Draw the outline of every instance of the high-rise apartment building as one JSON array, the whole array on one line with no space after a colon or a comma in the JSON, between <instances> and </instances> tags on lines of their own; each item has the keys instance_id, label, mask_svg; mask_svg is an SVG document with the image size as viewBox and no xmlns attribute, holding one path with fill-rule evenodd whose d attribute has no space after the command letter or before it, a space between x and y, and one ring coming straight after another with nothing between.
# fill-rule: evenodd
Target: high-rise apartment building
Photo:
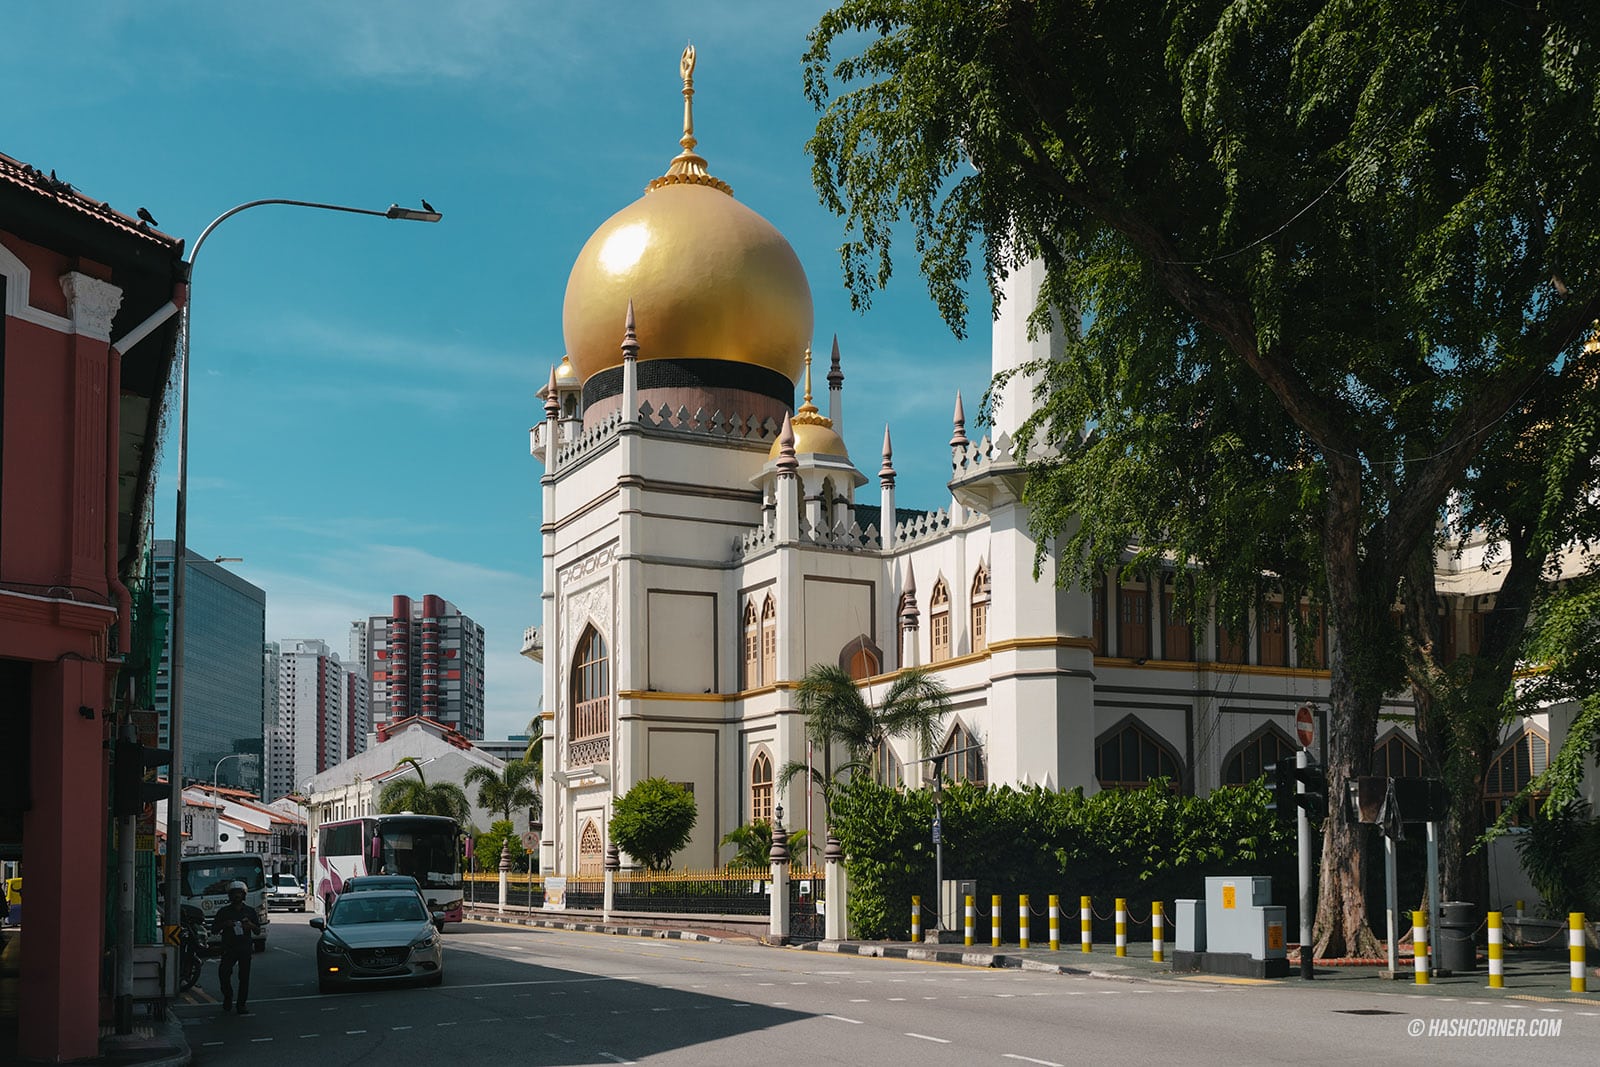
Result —
<instances>
[{"instance_id":1,"label":"high-rise apartment building","mask_svg":"<svg viewBox=\"0 0 1600 1067\"><path fill-rule=\"evenodd\" d=\"M482 627L441 597L429 594L416 601L404 595L396 595L389 616L371 616L366 624L367 666L374 727L419 714L455 728L467 739L482 739L484 727L484 636Z\"/></svg>"},{"instance_id":2,"label":"high-rise apartment building","mask_svg":"<svg viewBox=\"0 0 1600 1067\"><path fill-rule=\"evenodd\" d=\"M309 639L278 642L277 656L277 715L271 738L267 799L273 799L292 791L310 777L365 750L369 724L366 678L342 662L325 641Z\"/></svg>"},{"instance_id":3,"label":"high-rise apartment building","mask_svg":"<svg viewBox=\"0 0 1600 1067\"><path fill-rule=\"evenodd\" d=\"M184 779L217 783L260 792L264 773L264 699L265 591L190 549L187 553L184 614L185 642L181 775ZM172 592L174 542L160 539L154 544L154 597L169 619L156 690L160 745L170 741L170 669Z\"/></svg>"}]
</instances>

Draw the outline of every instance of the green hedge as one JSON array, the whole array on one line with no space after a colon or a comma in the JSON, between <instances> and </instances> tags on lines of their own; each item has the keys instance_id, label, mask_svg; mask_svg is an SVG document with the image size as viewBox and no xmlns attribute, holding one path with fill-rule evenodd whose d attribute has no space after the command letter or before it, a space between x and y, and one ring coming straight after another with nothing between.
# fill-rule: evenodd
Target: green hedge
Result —
<instances>
[{"instance_id":1,"label":"green hedge","mask_svg":"<svg viewBox=\"0 0 1600 1067\"><path fill-rule=\"evenodd\" d=\"M944 791L942 810L945 879L976 878L983 911L994 892L1005 897L1005 938L1016 938L1016 895L1028 892L1031 906L1043 910L1051 893L1062 896L1062 938L1076 941L1078 896L1089 894L1097 912L1110 915L1115 897L1127 897L1131 914L1145 916L1153 899L1166 901L1201 896L1207 875L1272 875L1275 902L1294 907L1295 850L1293 826L1276 821L1265 809L1269 791L1261 780L1250 786L1219 789L1206 798L1177 795L1162 782L1141 790L1107 790L1086 798L1079 789L1066 794L1042 789L980 788L959 783ZM922 895L926 914L931 909L934 888L933 797L930 790L900 791L860 780L842 789L833 804L833 829L844 849L851 888L848 917L852 936L865 939L905 939L909 934L910 896ZM1047 923L1035 919L1031 933L1040 942L1047 937ZM1096 941L1109 936L1110 923L1097 923ZM979 921L980 937L988 938L988 921ZM960 925L958 916L945 918L947 927ZM1133 936L1148 938L1147 925Z\"/></svg>"}]
</instances>

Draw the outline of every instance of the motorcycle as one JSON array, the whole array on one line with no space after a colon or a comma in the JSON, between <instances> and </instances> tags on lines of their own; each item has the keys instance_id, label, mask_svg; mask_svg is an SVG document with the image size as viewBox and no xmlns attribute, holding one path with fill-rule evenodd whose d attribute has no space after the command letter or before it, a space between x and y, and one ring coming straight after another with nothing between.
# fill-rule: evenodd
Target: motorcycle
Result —
<instances>
[{"instance_id":1,"label":"motorcycle","mask_svg":"<svg viewBox=\"0 0 1600 1067\"><path fill-rule=\"evenodd\" d=\"M210 954L208 942L209 931L201 908L183 904L180 915L179 976L180 991L186 991L198 983L203 970L203 964Z\"/></svg>"}]
</instances>

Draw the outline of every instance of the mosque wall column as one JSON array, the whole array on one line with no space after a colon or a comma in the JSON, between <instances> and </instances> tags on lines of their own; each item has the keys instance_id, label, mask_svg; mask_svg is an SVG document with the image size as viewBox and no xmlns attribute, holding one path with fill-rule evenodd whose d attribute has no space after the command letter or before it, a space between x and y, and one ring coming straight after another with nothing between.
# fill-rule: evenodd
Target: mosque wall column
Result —
<instances>
[{"instance_id":1,"label":"mosque wall column","mask_svg":"<svg viewBox=\"0 0 1600 1067\"><path fill-rule=\"evenodd\" d=\"M544 723L544 780L541 787L543 824L540 836L540 863L542 872L562 873L565 869L558 843L559 812L565 801L558 782L564 754L562 740L566 735L569 709L563 709L558 680L566 674L560 661L563 642L558 627L556 506L555 475L548 471L541 479L542 544L540 614L545 651L541 682L542 706L547 717ZM547 437L547 458L554 455L553 442Z\"/></svg>"},{"instance_id":2,"label":"mosque wall column","mask_svg":"<svg viewBox=\"0 0 1600 1067\"><path fill-rule=\"evenodd\" d=\"M647 624L649 578L643 556L649 549L647 521L643 513L643 490L636 475L643 467L644 437L637 422L625 422L618 431L622 459L616 503L617 555L613 588L615 628L611 650L616 697L612 709L612 763L610 775L613 798L622 794L642 777L647 762L647 732L631 716L633 702L620 694L644 691L648 685L645 650L649 640Z\"/></svg>"},{"instance_id":3,"label":"mosque wall column","mask_svg":"<svg viewBox=\"0 0 1600 1067\"><path fill-rule=\"evenodd\" d=\"M1060 358L1063 348L1060 328L1050 331L1033 340L1028 339L1028 319L1032 314L1045 278L1045 269L1041 260L1031 259L1001 281L1002 303L992 328L992 372L996 374L1017 368L1031 361ZM1001 401L994 413L993 435L1005 432L1013 437L1032 408L1032 390L1038 382L1038 375L1019 375L1012 378L1000 395Z\"/></svg>"},{"instance_id":4,"label":"mosque wall column","mask_svg":"<svg viewBox=\"0 0 1600 1067\"><path fill-rule=\"evenodd\" d=\"M1094 774L1094 669L1090 638L1092 624L1089 599L1078 589L1056 591L1053 582L1054 559L1044 559L1040 579L1033 578L1034 544L1027 527L1027 508L1009 501L991 511L990 564L993 591L990 606L990 730L984 741L990 781L1027 781L1063 789L1081 786L1089 793L1099 790Z\"/></svg>"}]
</instances>

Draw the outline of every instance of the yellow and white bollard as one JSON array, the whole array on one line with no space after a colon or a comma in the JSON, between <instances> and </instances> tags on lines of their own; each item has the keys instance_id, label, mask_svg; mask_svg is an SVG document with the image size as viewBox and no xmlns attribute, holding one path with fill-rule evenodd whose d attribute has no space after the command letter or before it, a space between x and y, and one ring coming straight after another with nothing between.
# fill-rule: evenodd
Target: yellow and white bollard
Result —
<instances>
[{"instance_id":1,"label":"yellow and white bollard","mask_svg":"<svg viewBox=\"0 0 1600 1067\"><path fill-rule=\"evenodd\" d=\"M1060 912L1058 895L1049 895L1049 946L1052 951L1060 950Z\"/></svg>"},{"instance_id":2,"label":"yellow and white bollard","mask_svg":"<svg viewBox=\"0 0 1600 1067\"><path fill-rule=\"evenodd\" d=\"M1163 903L1155 900L1152 904L1152 962L1164 962L1164 922Z\"/></svg>"},{"instance_id":3,"label":"yellow and white bollard","mask_svg":"<svg viewBox=\"0 0 1600 1067\"><path fill-rule=\"evenodd\" d=\"M1586 949L1584 919L1584 912L1570 912L1569 917L1570 976L1570 991L1581 993L1586 992L1585 968L1586 964Z\"/></svg>"},{"instance_id":4,"label":"yellow and white bollard","mask_svg":"<svg viewBox=\"0 0 1600 1067\"><path fill-rule=\"evenodd\" d=\"M1503 942L1502 913L1492 910L1487 917L1487 932L1488 984L1489 988L1503 988Z\"/></svg>"},{"instance_id":5,"label":"yellow and white bollard","mask_svg":"<svg viewBox=\"0 0 1600 1067\"><path fill-rule=\"evenodd\" d=\"M911 943L919 943L922 939L921 900L920 895L913 895L911 909Z\"/></svg>"},{"instance_id":6,"label":"yellow and white bollard","mask_svg":"<svg viewBox=\"0 0 1600 1067\"><path fill-rule=\"evenodd\" d=\"M1029 902L1028 895L1023 894L1019 896L1019 947L1024 950L1030 947Z\"/></svg>"},{"instance_id":7,"label":"yellow and white bollard","mask_svg":"<svg viewBox=\"0 0 1600 1067\"><path fill-rule=\"evenodd\" d=\"M1080 897L1080 913L1081 951L1087 953L1091 951L1092 943L1092 918L1091 901L1089 896L1085 895Z\"/></svg>"},{"instance_id":8,"label":"yellow and white bollard","mask_svg":"<svg viewBox=\"0 0 1600 1067\"><path fill-rule=\"evenodd\" d=\"M1428 946L1427 912L1418 910L1413 912L1413 932L1415 975L1415 985L1430 984L1430 964Z\"/></svg>"},{"instance_id":9,"label":"yellow and white bollard","mask_svg":"<svg viewBox=\"0 0 1600 1067\"><path fill-rule=\"evenodd\" d=\"M970 946L974 945L975 921L975 903L973 895L969 894L965 896L964 921L964 946Z\"/></svg>"},{"instance_id":10,"label":"yellow and white bollard","mask_svg":"<svg viewBox=\"0 0 1600 1067\"><path fill-rule=\"evenodd\" d=\"M1127 911L1125 898L1116 898L1115 907L1115 955L1119 957L1126 957L1127 935Z\"/></svg>"},{"instance_id":11,"label":"yellow and white bollard","mask_svg":"<svg viewBox=\"0 0 1600 1067\"><path fill-rule=\"evenodd\" d=\"M1002 911L1003 905L1001 895L995 893L992 897L991 912L991 946L997 948L1001 946Z\"/></svg>"}]
</instances>

